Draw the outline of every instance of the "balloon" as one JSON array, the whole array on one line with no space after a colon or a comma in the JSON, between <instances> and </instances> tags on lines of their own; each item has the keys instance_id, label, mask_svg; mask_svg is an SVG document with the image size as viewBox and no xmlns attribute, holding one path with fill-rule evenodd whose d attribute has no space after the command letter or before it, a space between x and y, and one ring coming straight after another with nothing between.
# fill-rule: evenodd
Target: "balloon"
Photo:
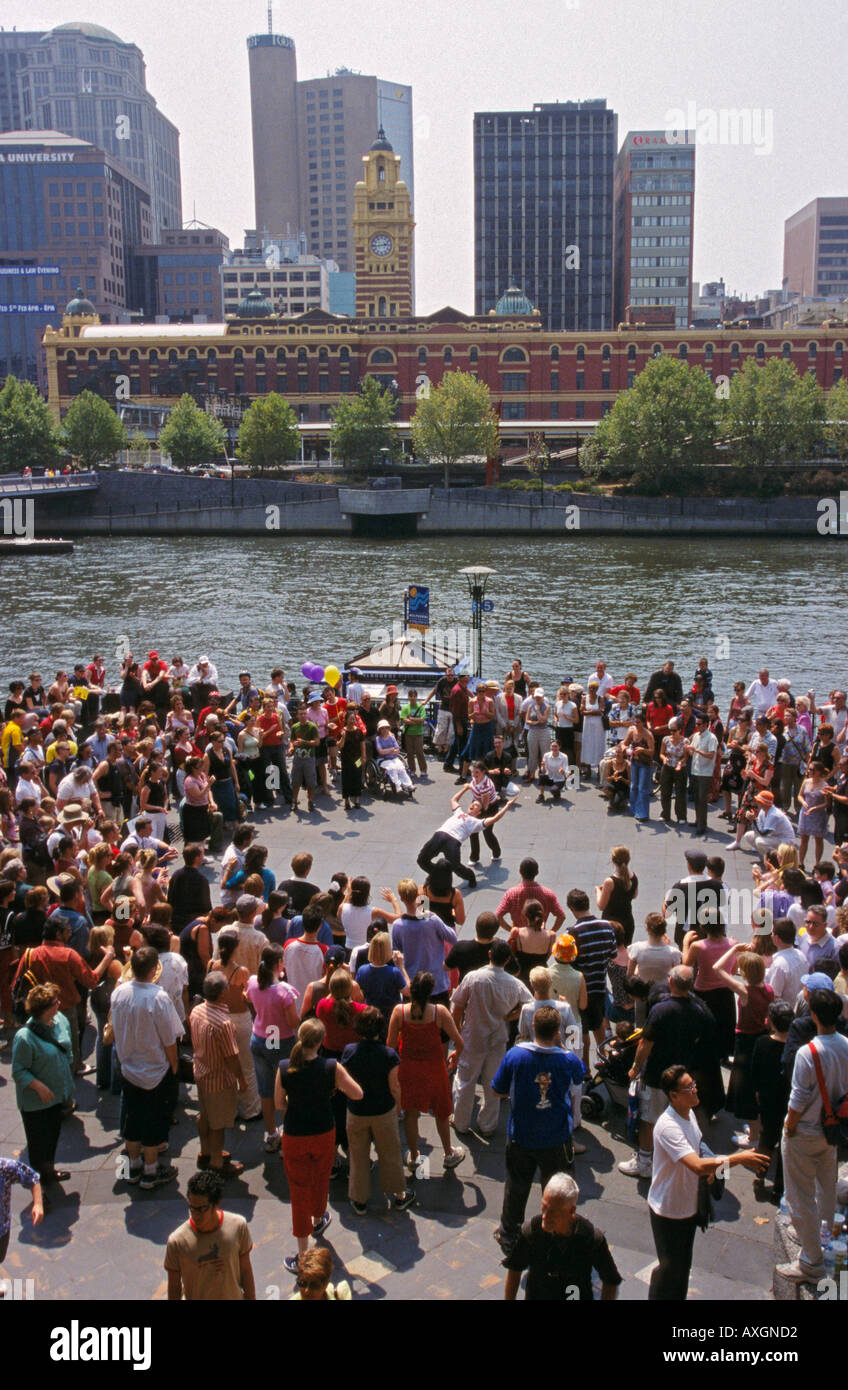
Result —
<instances>
[{"instance_id":1,"label":"balloon","mask_svg":"<svg viewBox=\"0 0 848 1390\"><path fill-rule=\"evenodd\" d=\"M341 673L335 665L330 665L325 668L323 675L326 684L334 688L337 686L341 679Z\"/></svg>"},{"instance_id":2,"label":"balloon","mask_svg":"<svg viewBox=\"0 0 848 1390\"><path fill-rule=\"evenodd\" d=\"M311 674L312 668L312 663L306 662L302 665L301 669L303 677L307 680L311 680L312 678Z\"/></svg>"},{"instance_id":3,"label":"balloon","mask_svg":"<svg viewBox=\"0 0 848 1390\"><path fill-rule=\"evenodd\" d=\"M325 676L324 668L317 664L312 664L310 679L315 682L318 683L323 681Z\"/></svg>"}]
</instances>

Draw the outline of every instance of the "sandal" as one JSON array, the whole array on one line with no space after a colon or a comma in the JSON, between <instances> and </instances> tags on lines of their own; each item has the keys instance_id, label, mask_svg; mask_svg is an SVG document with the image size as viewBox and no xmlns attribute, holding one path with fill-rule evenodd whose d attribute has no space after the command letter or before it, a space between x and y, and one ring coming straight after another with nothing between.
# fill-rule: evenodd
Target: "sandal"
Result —
<instances>
[{"instance_id":1,"label":"sandal","mask_svg":"<svg viewBox=\"0 0 848 1390\"><path fill-rule=\"evenodd\" d=\"M244 1164L233 1160L228 1157L220 1169L215 1168L210 1166L209 1171L216 1173L224 1179L240 1177L244 1171Z\"/></svg>"}]
</instances>

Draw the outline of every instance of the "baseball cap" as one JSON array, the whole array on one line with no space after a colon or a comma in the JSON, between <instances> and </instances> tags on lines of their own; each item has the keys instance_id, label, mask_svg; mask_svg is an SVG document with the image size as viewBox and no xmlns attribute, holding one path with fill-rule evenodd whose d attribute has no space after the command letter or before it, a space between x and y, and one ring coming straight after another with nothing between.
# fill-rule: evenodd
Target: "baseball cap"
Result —
<instances>
[{"instance_id":1,"label":"baseball cap","mask_svg":"<svg viewBox=\"0 0 848 1390\"><path fill-rule=\"evenodd\" d=\"M822 989L830 991L834 991L834 981L827 975L823 972L812 972L801 977L801 984L809 990Z\"/></svg>"},{"instance_id":2,"label":"baseball cap","mask_svg":"<svg viewBox=\"0 0 848 1390\"><path fill-rule=\"evenodd\" d=\"M258 899L254 896L250 894L241 894L236 901L236 909L239 913L255 909L258 905Z\"/></svg>"},{"instance_id":3,"label":"baseball cap","mask_svg":"<svg viewBox=\"0 0 848 1390\"><path fill-rule=\"evenodd\" d=\"M325 961L333 965L344 964L346 959L346 955L344 947L335 945L328 948L325 954Z\"/></svg>"}]
</instances>

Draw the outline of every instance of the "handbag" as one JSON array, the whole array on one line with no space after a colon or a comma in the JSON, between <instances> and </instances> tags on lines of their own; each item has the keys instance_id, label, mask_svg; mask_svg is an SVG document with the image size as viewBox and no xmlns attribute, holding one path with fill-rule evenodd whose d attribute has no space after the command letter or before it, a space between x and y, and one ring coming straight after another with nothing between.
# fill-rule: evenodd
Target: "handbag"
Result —
<instances>
[{"instance_id":1,"label":"handbag","mask_svg":"<svg viewBox=\"0 0 848 1390\"><path fill-rule=\"evenodd\" d=\"M697 1227L704 1231L715 1221L714 1203L721 1200L725 1191L725 1179L714 1176L712 1182L705 1176L700 1176L698 1182ZM701 1147L701 1157L704 1153L704 1146L702 1142Z\"/></svg>"},{"instance_id":2,"label":"handbag","mask_svg":"<svg viewBox=\"0 0 848 1390\"><path fill-rule=\"evenodd\" d=\"M13 986L13 1015L16 1022L24 1025L28 1016L26 1005L26 1000L30 991L39 981L31 969L30 961L32 953L31 948L25 951L23 966Z\"/></svg>"},{"instance_id":3,"label":"handbag","mask_svg":"<svg viewBox=\"0 0 848 1390\"><path fill-rule=\"evenodd\" d=\"M834 1108L827 1091L820 1060L813 1041L809 1044L822 1102L822 1126L824 1135L830 1145L835 1146L848 1142L848 1092L841 1097Z\"/></svg>"}]
</instances>

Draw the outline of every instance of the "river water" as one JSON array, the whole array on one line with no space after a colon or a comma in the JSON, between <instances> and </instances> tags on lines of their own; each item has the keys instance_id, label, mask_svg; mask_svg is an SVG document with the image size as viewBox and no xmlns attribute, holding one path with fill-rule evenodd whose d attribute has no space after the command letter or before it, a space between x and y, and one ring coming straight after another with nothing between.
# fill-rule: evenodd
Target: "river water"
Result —
<instances>
[{"instance_id":1,"label":"river water","mask_svg":"<svg viewBox=\"0 0 848 1390\"><path fill-rule=\"evenodd\" d=\"M735 679L751 680L765 663L774 678L788 676L797 695L814 686L819 695L847 681L844 617L848 609L848 575L840 551L826 540L588 537L560 539L457 537L386 542L322 537L94 538L79 540L72 556L6 561L6 619L0 639L3 681L38 668L48 684L56 670L103 652L110 681L117 677L116 654L124 638L143 660L152 647L169 661L177 652L191 664L202 651L217 665L223 690L231 688L242 665L263 680L277 662L298 682L303 661L342 665L402 618L403 593L408 584L430 585L432 626L456 632L460 650L470 647L470 601L460 567L478 562L495 568L486 593L495 609L484 617L484 676L502 678L512 658L519 655L530 674L554 688L566 673L584 683L600 655L616 677L633 668L642 682L670 655L688 687L698 658L707 656L723 711Z\"/></svg>"}]
</instances>

